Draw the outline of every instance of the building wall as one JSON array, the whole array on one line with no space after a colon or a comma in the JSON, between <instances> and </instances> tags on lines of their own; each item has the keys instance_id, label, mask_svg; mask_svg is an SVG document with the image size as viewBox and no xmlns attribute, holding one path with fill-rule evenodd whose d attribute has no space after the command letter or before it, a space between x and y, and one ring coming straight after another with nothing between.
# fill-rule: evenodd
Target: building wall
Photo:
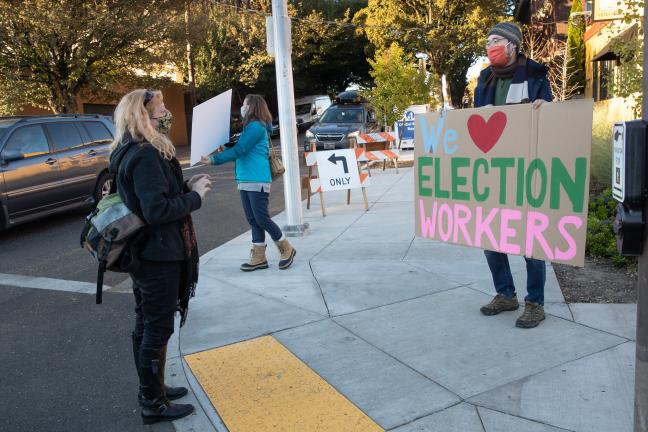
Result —
<instances>
[{"instance_id":1,"label":"building wall","mask_svg":"<svg viewBox=\"0 0 648 432\"><path fill-rule=\"evenodd\" d=\"M592 60L609 42L613 34L613 32L609 26L610 22L604 22L600 23L596 23L589 28L585 36L586 56L585 64L586 72L586 89L585 96L589 98L594 97L594 63Z\"/></svg>"},{"instance_id":2,"label":"building wall","mask_svg":"<svg viewBox=\"0 0 648 432\"><path fill-rule=\"evenodd\" d=\"M586 83L585 96L589 98L596 98L595 86L596 82L595 78L595 64L598 63L599 69L602 65L602 62L595 62L591 61L609 44L613 38L617 36L634 25L625 23L619 19L614 21L601 21L591 22L587 29L585 36L586 54ZM604 118L609 122L628 120L634 118L634 114L631 108L634 102L633 98L625 99L611 96L606 100L599 100L595 102L596 110L600 113L600 118ZM616 64L611 76L616 77Z\"/></svg>"},{"instance_id":3,"label":"building wall","mask_svg":"<svg viewBox=\"0 0 648 432\"><path fill-rule=\"evenodd\" d=\"M591 180L606 186L611 183L612 156L612 132L613 124L617 122L631 120L635 118L633 110L634 102L633 98L619 98L608 92L608 99L598 100L594 104L591 168ZM590 22L585 34L586 56L586 87L585 96L589 98L596 98L595 86L596 82L595 71L595 63L599 70L606 70L605 67L609 67L612 79L616 73L616 65L614 60L605 63L592 61L610 42L613 38L626 30L630 25L618 20L614 21L602 21Z\"/></svg>"},{"instance_id":4,"label":"building wall","mask_svg":"<svg viewBox=\"0 0 648 432\"><path fill-rule=\"evenodd\" d=\"M188 146L190 142L186 112L185 99L185 87L179 84L172 84L172 85L162 90L166 107L173 115L173 121L170 133L170 137L176 146Z\"/></svg>"},{"instance_id":5,"label":"building wall","mask_svg":"<svg viewBox=\"0 0 648 432\"><path fill-rule=\"evenodd\" d=\"M175 83L161 90L164 97L165 106L170 110L173 115L173 122L170 134L170 137L176 146L188 146L190 142L189 131L186 112L192 111L185 106L185 86ZM113 110L119 100L102 99L98 98L86 99L79 98L77 100L77 113L86 114L87 104L100 105L106 110L110 111L110 105ZM52 114L52 110L47 110L31 106L24 106L18 114L21 115L45 115ZM109 114L102 110L101 114ZM124 93L129 90L125 89Z\"/></svg>"}]
</instances>

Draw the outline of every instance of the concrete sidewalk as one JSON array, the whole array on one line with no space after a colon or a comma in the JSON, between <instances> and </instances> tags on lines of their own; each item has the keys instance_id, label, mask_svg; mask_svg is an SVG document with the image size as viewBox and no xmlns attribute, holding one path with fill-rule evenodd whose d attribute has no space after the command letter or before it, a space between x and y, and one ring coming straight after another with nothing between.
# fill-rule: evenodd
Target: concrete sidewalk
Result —
<instances>
[{"instance_id":1,"label":"concrete sidewalk","mask_svg":"<svg viewBox=\"0 0 648 432\"><path fill-rule=\"evenodd\" d=\"M369 192L370 211L364 212L360 191L352 191L352 206L345 206L345 193L326 194L327 217L321 218L317 196L304 218L312 226L308 236L292 240L298 252L294 265L288 271L277 270L278 252L269 244L270 269L245 274L238 267L248 257L250 237L247 233L202 256L200 282L185 328L175 334L168 364L171 384L188 382L194 391L189 400L198 405L198 413L174 423L177 431L228 431L236 432L372 430L462 432L536 431L631 432L633 423L635 305L566 305L551 265L547 267L546 320L537 329L523 330L513 326L520 311L485 318L478 311L494 294L489 272L482 250L452 246L414 237L414 176L411 167L399 172L374 170ZM251 397L248 405L232 407L229 398L262 388L269 375L259 369L258 376L221 384L227 371L225 350L235 351L268 335L312 373L300 384L308 388L311 379L322 381L307 397L321 395L321 387L338 394L330 409L345 401L379 427L375 429L322 421L317 429L300 427L300 411L278 419L272 412L252 413L264 400ZM510 257L520 298L524 298L526 273L522 257ZM291 370L273 374L273 386L280 386ZM224 361L206 365L207 352ZM256 427L242 427L248 417ZM285 216L274 218L282 225Z\"/></svg>"}]
</instances>

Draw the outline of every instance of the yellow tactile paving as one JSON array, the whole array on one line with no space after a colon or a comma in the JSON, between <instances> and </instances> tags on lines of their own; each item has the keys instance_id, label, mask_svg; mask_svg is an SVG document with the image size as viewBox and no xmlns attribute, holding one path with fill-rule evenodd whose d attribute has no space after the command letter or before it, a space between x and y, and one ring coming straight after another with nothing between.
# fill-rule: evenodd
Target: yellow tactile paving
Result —
<instances>
[{"instance_id":1,"label":"yellow tactile paving","mask_svg":"<svg viewBox=\"0 0 648 432\"><path fill-rule=\"evenodd\" d=\"M384 431L379 426L275 339L268 336L184 357L230 432L363 432Z\"/></svg>"}]
</instances>

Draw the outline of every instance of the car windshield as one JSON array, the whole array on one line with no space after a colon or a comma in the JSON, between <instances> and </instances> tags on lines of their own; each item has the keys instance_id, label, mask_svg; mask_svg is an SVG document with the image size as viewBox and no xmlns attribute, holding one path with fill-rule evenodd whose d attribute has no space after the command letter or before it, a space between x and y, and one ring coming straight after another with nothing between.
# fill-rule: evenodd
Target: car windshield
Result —
<instances>
[{"instance_id":1,"label":"car windshield","mask_svg":"<svg viewBox=\"0 0 648 432\"><path fill-rule=\"evenodd\" d=\"M363 123L363 110L356 108L329 108L324 114L321 119L319 123Z\"/></svg>"},{"instance_id":2,"label":"car windshield","mask_svg":"<svg viewBox=\"0 0 648 432\"><path fill-rule=\"evenodd\" d=\"M296 105L296 115L304 115L310 113L311 108L311 104L309 103L307 104L302 104Z\"/></svg>"}]
</instances>

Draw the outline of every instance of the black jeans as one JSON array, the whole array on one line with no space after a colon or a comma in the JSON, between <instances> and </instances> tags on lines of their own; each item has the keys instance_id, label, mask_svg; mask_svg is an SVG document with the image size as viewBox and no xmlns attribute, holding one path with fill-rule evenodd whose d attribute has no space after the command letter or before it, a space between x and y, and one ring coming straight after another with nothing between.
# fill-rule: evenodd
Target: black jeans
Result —
<instances>
[{"instance_id":1,"label":"black jeans","mask_svg":"<svg viewBox=\"0 0 648 432\"><path fill-rule=\"evenodd\" d=\"M142 341L142 348L157 349L166 345L174 330L174 316L176 309L182 273L184 269L184 261L159 262L142 260L140 267L131 276L133 280L133 290L136 304L135 309L136 316L134 336Z\"/></svg>"},{"instance_id":2,"label":"black jeans","mask_svg":"<svg viewBox=\"0 0 648 432\"><path fill-rule=\"evenodd\" d=\"M252 232L252 242L260 244L265 242L265 232L267 231L274 241L278 241L283 235L279 227L270 217L268 209L269 201L269 194L265 192L253 192L240 190L242 204L249 224Z\"/></svg>"}]
</instances>

